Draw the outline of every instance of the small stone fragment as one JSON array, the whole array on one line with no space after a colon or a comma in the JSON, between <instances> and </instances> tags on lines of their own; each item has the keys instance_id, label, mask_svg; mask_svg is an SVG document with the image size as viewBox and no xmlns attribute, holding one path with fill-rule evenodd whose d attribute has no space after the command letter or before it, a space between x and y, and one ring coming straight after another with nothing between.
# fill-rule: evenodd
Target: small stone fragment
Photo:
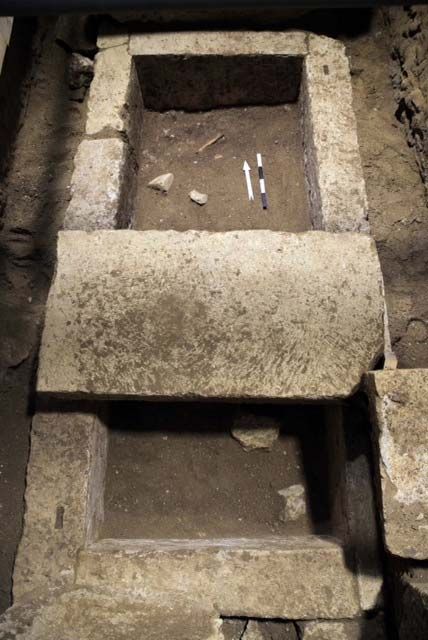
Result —
<instances>
[{"instance_id":1,"label":"small stone fragment","mask_svg":"<svg viewBox=\"0 0 428 640\"><path fill-rule=\"evenodd\" d=\"M298 520L301 516L305 516L306 511L305 490L302 484L297 484L278 491L279 495L283 498L285 502L283 510L280 516L280 520L284 522L294 521Z\"/></svg>"},{"instance_id":2,"label":"small stone fragment","mask_svg":"<svg viewBox=\"0 0 428 640\"><path fill-rule=\"evenodd\" d=\"M196 190L192 190L189 194L189 196L193 202L197 203L198 205L202 206L206 204L208 200L208 195L206 194L201 193Z\"/></svg>"},{"instance_id":3,"label":"small stone fragment","mask_svg":"<svg viewBox=\"0 0 428 640\"><path fill-rule=\"evenodd\" d=\"M174 176L171 172L166 174L163 174L155 178L148 183L148 188L149 187L155 190L160 191L164 193L168 193L168 192L171 187L174 180Z\"/></svg>"},{"instance_id":4,"label":"small stone fragment","mask_svg":"<svg viewBox=\"0 0 428 640\"><path fill-rule=\"evenodd\" d=\"M248 411L244 411L239 413L234 422L234 426L230 433L241 445L245 451L250 451L258 449L270 450L279 436L279 428L276 420L268 416L258 415Z\"/></svg>"},{"instance_id":5,"label":"small stone fragment","mask_svg":"<svg viewBox=\"0 0 428 640\"><path fill-rule=\"evenodd\" d=\"M247 625L244 634L241 636L243 640L297 640L297 632L293 623L289 622L282 622L262 621L250 620Z\"/></svg>"},{"instance_id":6,"label":"small stone fragment","mask_svg":"<svg viewBox=\"0 0 428 640\"><path fill-rule=\"evenodd\" d=\"M71 56L69 68L69 87L72 89L79 89L85 87L89 87L90 84L94 75L94 61L78 53L73 53Z\"/></svg>"},{"instance_id":7,"label":"small stone fragment","mask_svg":"<svg viewBox=\"0 0 428 640\"><path fill-rule=\"evenodd\" d=\"M245 451L250 451L258 449L271 450L273 443L278 439L278 429L272 428L257 428L253 429L232 429L232 435L241 445Z\"/></svg>"}]
</instances>

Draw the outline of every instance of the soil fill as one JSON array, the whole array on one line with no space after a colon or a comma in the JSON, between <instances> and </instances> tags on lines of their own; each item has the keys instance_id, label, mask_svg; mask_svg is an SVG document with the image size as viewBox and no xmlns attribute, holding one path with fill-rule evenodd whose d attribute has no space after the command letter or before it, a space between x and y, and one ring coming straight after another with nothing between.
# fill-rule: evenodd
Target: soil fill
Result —
<instances>
[{"instance_id":1,"label":"soil fill","mask_svg":"<svg viewBox=\"0 0 428 640\"><path fill-rule=\"evenodd\" d=\"M143 119L144 129L135 206L135 228L140 230L159 229L223 231L241 229L266 229L296 232L311 229L309 214L307 190L304 174L302 132L298 105L294 103L276 106L237 107L199 112L172 111L165 112L145 111ZM269 205L267 210L262 209L256 158L257 153L262 153ZM146 187L151 180L164 173L174 173L174 182L167 195ZM245 159L250 164L255 201L249 201L243 168ZM208 202L203 207L190 200L189 193L193 189L208 195ZM224 136L198 154L200 147L220 135Z\"/></svg>"},{"instance_id":2,"label":"soil fill","mask_svg":"<svg viewBox=\"0 0 428 640\"><path fill-rule=\"evenodd\" d=\"M322 407L280 406L253 406L248 415L263 417L276 422L280 428L280 436L269 451L261 450L246 451L230 433L239 406L216 403L147 403L131 404L119 403L114 406L110 429L105 498L105 518L101 538L190 538L255 537L270 535L295 535L328 532L328 518L327 443ZM303 484L306 496L306 514L293 521L282 522L281 517L285 501L277 492L297 484Z\"/></svg>"}]
</instances>

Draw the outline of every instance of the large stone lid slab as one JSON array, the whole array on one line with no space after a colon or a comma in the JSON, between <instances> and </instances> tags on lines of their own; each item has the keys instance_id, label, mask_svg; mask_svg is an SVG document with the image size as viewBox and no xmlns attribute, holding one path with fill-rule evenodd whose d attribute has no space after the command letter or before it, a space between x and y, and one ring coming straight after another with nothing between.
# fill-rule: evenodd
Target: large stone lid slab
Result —
<instances>
[{"instance_id":1,"label":"large stone lid slab","mask_svg":"<svg viewBox=\"0 0 428 640\"><path fill-rule=\"evenodd\" d=\"M82 396L169 398L319 399L349 396L358 387L363 373L371 369L383 350L383 314L382 279L374 241L359 234L332 234L321 232L294 234L265 231L244 231L227 233L136 231L67 232L59 234L57 273L49 295L40 356L38 391L52 394Z\"/></svg>"},{"instance_id":2,"label":"large stone lid slab","mask_svg":"<svg viewBox=\"0 0 428 640\"><path fill-rule=\"evenodd\" d=\"M193 603L196 597L199 605L203 607L213 606L223 616L297 619L326 618L350 618L360 615L360 606L355 575L347 565L342 547L333 540L302 536L286 538L233 539L213 540L103 540L80 552L76 567L76 585L102 589L114 584L118 592L141 591L147 598L163 602L173 603L179 598Z\"/></svg>"},{"instance_id":3,"label":"large stone lid slab","mask_svg":"<svg viewBox=\"0 0 428 640\"><path fill-rule=\"evenodd\" d=\"M385 542L390 552L399 556L421 560L428 560L428 369L415 369L413 370L379 371L368 374L368 389L377 435L378 456L382 495L381 494Z\"/></svg>"}]
</instances>

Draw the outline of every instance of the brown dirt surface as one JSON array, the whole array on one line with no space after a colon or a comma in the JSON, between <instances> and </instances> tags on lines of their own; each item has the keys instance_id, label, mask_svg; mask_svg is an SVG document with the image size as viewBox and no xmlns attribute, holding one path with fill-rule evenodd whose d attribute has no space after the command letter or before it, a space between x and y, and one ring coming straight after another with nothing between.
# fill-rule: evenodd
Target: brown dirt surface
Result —
<instances>
[{"instance_id":1,"label":"brown dirt surface","mask_svg":"<svg viewBox=\"0 0 428 640\"><path fill-rule=\"evenodd\" d=\"M135 203L135 229L203 229L211 231L221 231L241 229L265 229L291 231L303 231L310 228L307 189L304 175L302 135L298 104L218 109L202 112L169 111L165 112L146 111L143 118L144 128L137 195ZM262 153L269 204L268 211L262 209L257 168L256 153ZM147 187L148 182L159 175L170 172L174 174L174 182L168 194L163 194ZM249 202L243 167L245 159L249 162L255 201ZM203 207L191 201L188 194L193 189L208 195L208 202ZM220 133L225 137L201 153L197 150Z\"/></svg>"},{"instance_id":2,"label":"brown dirt surface","mask_svg":"<svg viewBox=\"0 0 428 640\"><path fill-rule=\"evenodd\" d=\"M393 347L401 368L428 367L428 212L425 188L420 176L415 151L407 145L405 128L396 117L397 104L390 77L392 71L391 46L388 30L382 15L378 13L374 17L368 32L356 38L346 40L347 52L350 59L358 133L369 203L369 218L371 229L376 241L385 281L387 302Z\"/></svg>"},{"instance_id":3,"label":"brown dirt surface","mask_svg":"<svg viewBox=\"0 0 428 640\"><path fill-rule=\"evenodd\" d=\"M114 406L110 432L105 499L105 520L101 538L195 538L256 537L266 535L297 535L328 531L327 454L322 407L280 406L248 406L243 409L275 420L280 428L280 436L270 451L262 450L246 451L230 434L239 405L184 403L152 403L126 404L120 403ZM280 517L285 502L277 492L295 484L304 484L307 498L307 514L294 522L282 523Z\"/></svg>"},{"instance_id":4,"label":"brown dirt surface","mask_svg":"<svg viewBox=\"0 0 428 640\"><path fill-rule=\"evenodd\" d=\"M12 144L10 164L7 175L3 178L4 208L0 223L0 505L0 612L11 604L11 584L14 559L22 528L24 505L25 475L28 456L31 418L33 412L35 372L39 337L46 297L54 265L56 233L62 222L62 216L69 197L69 185L75 150L82 133L84 105L74 100L74 94L69 90L67 75L69 54L55 43L55 19L40 20L33 44L33 59L27 75L22 81L22 99L18 133ZM5 116L1 126L7 127L10 122ZM19 117L13 112L14 121Z\"/></svg>"}]
</instances>

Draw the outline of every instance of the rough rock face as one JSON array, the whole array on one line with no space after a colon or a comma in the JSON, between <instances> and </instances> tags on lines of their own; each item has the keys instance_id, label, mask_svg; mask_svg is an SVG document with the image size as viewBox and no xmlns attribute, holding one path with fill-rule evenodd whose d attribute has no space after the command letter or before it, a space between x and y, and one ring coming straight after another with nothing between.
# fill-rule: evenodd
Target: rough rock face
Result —
<instances>
[{"instance_id":1,"label":"rough rock face","mask_svg":"<svg viewBox=\"0 0 428 640\"><path fill-rule=\"evenodd\" d=\"M115 592L106 593L85 589L77 589L63 592L41 592L33 594L32 600L21 602L13 607L0 618L0 640L13 640L17 638L24 640L131 640L163 640L167 638L172 640L224 640L221 630L221 621L212 609L205 610L201 607L177 601L173 605L155 601L148 601L135 594L122 595Z\"/></svg>"},{"instance_id":2,"label":"rough rock face","mask_svg":"<svg viewBox=\"0 0 428 640\"><path fill-rule=\"evenodd\" d=\"M294 624L285 622L261 621L250 620L248 623L242 636L241 635L242 640L297 640L298 638L296 628Z\"/></svg>"},{"instance_id":3,"label":"rough rock face","mask_svg":"<svg viewBox=\"0 0 428 640\"><path fill-rule=\"evenodd\" d=\"M80 552L76 566L76 585L104 590L114 584L117 591L133 589L151 600L171 604L180 599L194 604L196 593L200 607L213 607L224 616L275 619L354 618L361 613L355 574L346 564L342 547L332 540L310 536L300 536L293 538L228 539L223 542L210 540L168 540L164 541L116 540L101 541Z\"/></svg>"},{"instance_id":4,"label":"rough rock face","mask_svg":"<svg viewBox=\"0 0 428 640\"><path fill-rule=\"evenodd\" d=\"M272 446L279 436L279 429L277 421L273 418L269 416L265 416L246 411L242 411L235 417L234 426L230 434L237 440L246 451L251 451L257 449L261 449L270 450Z\"/></svg>"},{"instance_id":5,"label":"rough rock face","mask_svg":"<svg viewBox=\"0 0 428 640\"><path fill-rule=\"evenodd\" d=\"M394 7L385 11L391 30L393 57L396 63L393 68L393 80L398 102L397 115L406 128L408 144L415 148L419 169L426 185L428 181L428 67L426 63L428 53L428 42L426 36L428 28L428 8L425 6Z\"/></svg>"},{"instance_id":6,"label":"rough rock face","mask_svg":"<svg viewBox=\"0 0 428 640\"><path fill-rule=\"evenodd\" d=\"M313 621L306 623L299 623L300 635L301 640L386 640L387 637L383 617L380 613L377 617L351 621L347 620L335 621Z\"/></svg>"},{"instance_id":7,"label":"rough rock face","mask_svg":"<svg viewBox=\"0 0 428 640\"><path fill-rule=\"evenodd\" d=\"M306 511L305 489L304 489L303 485L297 484L278 491L279 495L284 499L284 507L280 519L284 522L294 521L305 515Z\"/></svg>"},{"instance_id":8,"label":"rough rock face","mask_svg":"<svg viewBox=\"0 0 428 640\"><path fill-rule=\"evenodd\" d=\"M38 378L39 391L57 394L194 398L327 398L348 396L359 386L363 372L371 369L383 350L383 303L381 274L373 240L361 234L329 234L321 231L296 234L255 231L210 234L205 232L106 231L97 233L63 232L59 236L57 275L49 296Z\"/></svg>"},{"instance_id":9,"label":"rough rock face","mask_svg":"<svg viewBox=\"0 0 428 640\"><path fill-rule=\"evenodd\" d=\"M368 377L368 389L373 415L373 419L377 429L376 442L379 452L378 462L381 481L385 543L390 552L398 556L420 560L428 558L428 369L381 371L370 373Z\"/></svg>"}]
</instances>

